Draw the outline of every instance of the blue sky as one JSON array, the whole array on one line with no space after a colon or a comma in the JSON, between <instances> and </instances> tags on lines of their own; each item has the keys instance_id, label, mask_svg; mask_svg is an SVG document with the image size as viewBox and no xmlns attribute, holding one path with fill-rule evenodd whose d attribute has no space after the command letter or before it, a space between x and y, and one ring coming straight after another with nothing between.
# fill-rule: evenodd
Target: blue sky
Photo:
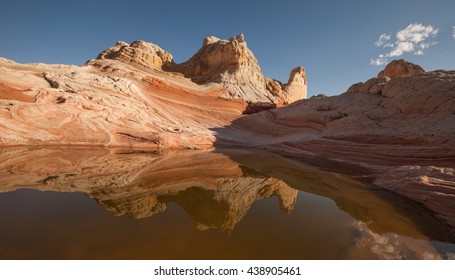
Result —
<instances>
[{"instance_id":1,"label":"blue sky","mask_svg":"<svg viewBox=\"0 0 455 280\"><path fill-rule=\"evenodd\" d=\"M0 0L0 56L23 63L34 62L76 64L82 64L119 40L126 41L143 40L155 43L172 53L176 62L183 62L198 50L205 36L213 35L222 38L228 38L243 32L250 49L254 52L265 75L286 82L291 69L300 64L306 68L309 84L309 95L324 93L332 95L342 93L351 84L374 76L384 67L378 59L389 60L403 58L420 65L427 70L444 69L455 69L455 0L398 1L294 1L290 0L270 1L175 1L171 0L143 1L97 1L93 0L45 1Z\"/></svg>"}]
</instances>

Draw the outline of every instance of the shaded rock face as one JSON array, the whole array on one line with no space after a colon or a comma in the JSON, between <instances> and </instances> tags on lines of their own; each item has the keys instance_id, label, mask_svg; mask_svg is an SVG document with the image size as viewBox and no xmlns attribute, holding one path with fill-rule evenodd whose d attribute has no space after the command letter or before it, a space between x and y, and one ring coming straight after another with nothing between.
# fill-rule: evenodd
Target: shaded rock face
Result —
<instances>
[{"instance_id":1,"label":"shaded rock face","mask_svg":"<svg viewBox=\"0 0 455 280\"><path fill-rule=\"evenodd\" d=\"M391 79L387 77L375 78L377 77L373 78L372 78L364 83L362 83L362 82L351 85L347 91L349 93L363 93L380 94L386 83Z\"/></svg>"}]
</instances>

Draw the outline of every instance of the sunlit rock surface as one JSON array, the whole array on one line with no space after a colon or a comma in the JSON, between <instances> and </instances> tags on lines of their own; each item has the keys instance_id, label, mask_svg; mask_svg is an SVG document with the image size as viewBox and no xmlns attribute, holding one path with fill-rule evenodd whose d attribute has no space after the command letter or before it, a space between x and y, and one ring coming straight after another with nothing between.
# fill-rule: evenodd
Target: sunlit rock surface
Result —
<instances>
[{"instance_id":1,"label":"sunlit rock surface","mask_svg":"<svg viewBox=\"0 0 455 280\"><path fill-rule=\"evenodd\" d=\"M454 196L455 138L455 72L443 70L425 72L422 67L402 60L392 62L373 79L351 86L346 93L333 97L305 99L307 82L305 70L299 66L292 71L287 84L264 77L254 56L247 46L242 34L227 40L210 37L205 39L201 48L194 56L184 63L176 64L170 53L151 43L136 41L130 44L119 42L82 66L34 64L19 64L0 57L0 146L97 146L139 148L155 150L192 149L233 146L265 149L283 155L301 158L328 169L349 171L358 174L362 173L378 185L423 204L451 226L455 226ZM161 211L163 206L157 204L154 211ZM273 109L288 103L293 103L289 106Z\"/></svg>"}]
</instances>

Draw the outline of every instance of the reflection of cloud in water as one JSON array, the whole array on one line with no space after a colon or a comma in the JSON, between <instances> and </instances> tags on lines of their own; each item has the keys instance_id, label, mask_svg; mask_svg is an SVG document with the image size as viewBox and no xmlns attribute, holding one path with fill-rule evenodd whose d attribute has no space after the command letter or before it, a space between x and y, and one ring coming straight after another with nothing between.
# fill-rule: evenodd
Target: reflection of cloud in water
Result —
<instances>
[{"instance_id":1,"label":"reflection of cloud in water","mask_svg":"<svg viewBox=\"0 0 455 280\"><path fill-rule=\"evenodd\" d=\"M429 260L442 259L447 259L445 258L453 259L455 255L451 253L448 253L443 255L438 252L428 240L418 240L394 233L376 234L369 229L366 223L357 220L353 225L359 236L355 239L355 243L358 248L371 250L375 254L381 259L425 259Z\"/></svg>"},{"instance_id":2,"label":"reflection of cloud in water","mask_svg":"<svg viewBox=\"0 0 455 280\"><path fill-rule=\"evenodd\" d=\"M453 236L444 225L429 213L390 193L341 174L317 169L304 163L264 152L231 149L219 150L215 152L201 151L171 151L160 153L152 153L144 151L96 148L20 148L0 149L0 193L25 188L44 191L73 192L84 193L116 216L124 215L137 219L146 218L166 211L169 204L178 205L189 215L198 230L217 229L229 235L245 216L255 202L273 197L278 198L280 209L289 214L295 207L298 190L331 199L339 210L346 212L354 219L359 220L355 225L354 235L347 236L348 242L357 237L348 249L359 248L361 252L354 250L347 253L357 254L368 251L383 259L428 259L455 258L454 254L438 252L426 239L453 243ZM306 213L299 210L289 223L300 225L293 230L314 230L311 224L300 224ZM455 253L455 245L451 245L450 251ZM353 257L374 257L370 254ZM287 237L290 232L283 232ZM323 212L327 209L316 209Z\"/></svg>"}]
</instances>

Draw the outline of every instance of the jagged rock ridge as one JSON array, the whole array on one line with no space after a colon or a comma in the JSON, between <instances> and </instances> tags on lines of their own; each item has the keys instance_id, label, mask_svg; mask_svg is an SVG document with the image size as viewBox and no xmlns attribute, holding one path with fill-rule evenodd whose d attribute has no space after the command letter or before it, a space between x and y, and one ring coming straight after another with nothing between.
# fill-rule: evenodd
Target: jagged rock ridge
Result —
<instances>
[{"instance_id":1,"label":"jagged rock ridge","mask_svg":"<svg viewBox=\"0 0 455 280\"><path fill-rule=\"evenodd\" d=\"M154 44L141 41L136 41L130 44L119 42L113 47L109 48L98 55L97 59L113 59L146 69L156 69L173 72L178 72L189 78L194 82L199 84L214 83L223 85L226 89L221 96L230 99L241 99L252 103L259 102L267 102L279 106L297 101L306 97L307 86L306 73L302 66L292 70L287 84L282 84L269 78L264 77L255 56L247 46L244 35L241 34L228 40L224 40L211 36L204 39L202 47L187 61L180 64L174 63L171 54Z\"/></svg>"}]
</instances>

